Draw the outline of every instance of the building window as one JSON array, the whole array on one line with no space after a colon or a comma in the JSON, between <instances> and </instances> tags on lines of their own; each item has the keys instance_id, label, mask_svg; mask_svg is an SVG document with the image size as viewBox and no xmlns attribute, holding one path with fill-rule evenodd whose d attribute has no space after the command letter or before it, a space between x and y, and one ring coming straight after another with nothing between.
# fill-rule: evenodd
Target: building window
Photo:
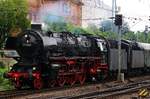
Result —
<instances>
[{"instance_id":1,"label":"building window","mask_svg":"<svg viewBox=\"0 0 150 99\"><path fill-rule=\"evenodd\" d=\"M63 11L65 15L70 15L71 11L71 7L69 3L65 2L63 5Z\"/></svg>"}]
</instances>

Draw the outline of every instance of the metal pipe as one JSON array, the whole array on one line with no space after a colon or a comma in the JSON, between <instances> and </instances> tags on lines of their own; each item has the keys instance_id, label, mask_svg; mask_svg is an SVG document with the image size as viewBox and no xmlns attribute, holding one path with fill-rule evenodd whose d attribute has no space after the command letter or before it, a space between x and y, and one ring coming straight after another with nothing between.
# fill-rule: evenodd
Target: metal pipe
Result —
<instances>
[{"instance_id":1,"label":"metal pipe","mask_svg":"<svg viewBox=\"0 0 150 99\"><path fill-rule=\"evenodd\" d=\"M120 82L121 78L121 26L118 26L118 79Z\"/></svg>"}]
</instances>

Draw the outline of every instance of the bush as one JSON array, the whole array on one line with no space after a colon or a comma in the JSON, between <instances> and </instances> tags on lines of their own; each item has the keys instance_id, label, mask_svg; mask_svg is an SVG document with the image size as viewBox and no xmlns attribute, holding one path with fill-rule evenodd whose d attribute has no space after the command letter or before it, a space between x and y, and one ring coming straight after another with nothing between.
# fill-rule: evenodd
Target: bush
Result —
<instances>
[{"instance_id":1,"label":"bush","mask_svg":"<svg viewBox=\"0 0 150 99\"><path fill-rule=\"evenodd\" d=\"M0 62L0 68L4 69L5 68L5 64L2 62Z\"/></svg>"},{"instance_id":2,"label":"bush","mask_svg":"<svg viewBox=\"0 0 150 99\"><path fill-rule=\"evenodd\" d=\"M6 90L14 88L12 87L9 80L4 78L3 77L4 72L8 71L8 69L5 64L4 62L0 62L0 90Z\"/></svg>"}]
</instances>

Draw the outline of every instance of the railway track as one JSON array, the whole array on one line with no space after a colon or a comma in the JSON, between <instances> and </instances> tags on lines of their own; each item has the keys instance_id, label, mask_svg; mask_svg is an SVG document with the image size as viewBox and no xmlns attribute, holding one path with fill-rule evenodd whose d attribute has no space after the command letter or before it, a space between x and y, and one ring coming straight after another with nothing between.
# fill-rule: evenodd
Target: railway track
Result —
<instances>
[{"instance_id":1,"label":"railway track","mask_svg":"<svg viewBox=\"0 0 150 99\"><path fill-rule=\"evenodd\" d=\"M124 85L113 86L113 87L105 89L105 90L100 91L96 91L88 93L75 96L58 97L55 97L55 99L82 99L80 98L85 99L95 99L100 98L98 99L105 98L110 96L121 95L119 94L124 94L137 91L138 89L146 87L150 87L150 80L148 80L144 81L136 82Z\"/></svg>"},{"instance_id":2,"label":"railway track","mask_svg":"<svg viewBox=\"0 0 150 99\"><path fill-rule=\"evenodd\" d=\"M15 97L28 95L42 93L56 91L62 91L66 89L79 87L82 85L77 84L73 87L68 86L60 87L48 88L39 90L35 90L27 88L25 89L19 90L15 90L14 88L14 90L0 91L0 99L6 99L15 98ZM85 84L82 86L89 86L89 84ZM92 85L96 84L98 83L95 83Z\"/></svg>"},{"instance_id":3,"label":"railway track","mask_svg":"<svg viewBox=\"0 0 150 99\"><path fill-rule=\"evenodd\" d=\"M63 90L67 87L59 88L61 87L57 87L55 88L44 89L38 90L29 89L17 90L10 90L4 91L0 91L0 99L7 99L14 98L18 96L23 96L37 93L43 93L49 91Z\"/></svg>"},{"instance_id":4,"label":"railway track","mask_svg":"<svg viewBox=\"0 0 150 99\"><path fill-rule=\"evenodd\" d=\"M145 86L145 87L150 86L150 80L143 81L142 79L142 82L138 81L131 81L129 80L130 83L128 84L123 85L121 84L116 84L111 86L106 84L110 82L113 80L111 80L106 83L106 81L102 83L97 83L99 82L93 83L87 83L82 86L82 87L91 86L98 86L96 85L101 84L107 87L108 88L104 90L102 89L98 90L100 91L96 91L91 93L81 94L77 96L70 96L62 97L64 96L58 97L54 97L52 98L60 99L64 99L68 98L69 99L73 98L76 99L81 98L83 97L88 99L88 97L93 97L93 98L98 96L99 97L104 97L113 95L117 94L125 93L124 91L126 90L133 91L133 89L136 89L141 88ZM4 91L0 91L0 99L7 99L14 98L16 97L29 95L41 93L40 94L47 92L63 91L67 89L71 89L79 87L80 89L81 85L77 84L75 86L71 87L70 86L60 87L50 88L38 90L27 89L19 90L12 90ZM118 90L118 93L117 92Z\"/></svg>"},{"instance_id":5,"label":"railway track","mask_svg":"<svg viewBox=\"0 0 150 99\"><path fill-rule=\"evenodd\" d=\"M5 99L9 98L9 99L17 96L24 95L31 93L32 94L30 89L16 90L14 88L14 90L0 91L0 99Z\"/></svg>"}]
</instances>

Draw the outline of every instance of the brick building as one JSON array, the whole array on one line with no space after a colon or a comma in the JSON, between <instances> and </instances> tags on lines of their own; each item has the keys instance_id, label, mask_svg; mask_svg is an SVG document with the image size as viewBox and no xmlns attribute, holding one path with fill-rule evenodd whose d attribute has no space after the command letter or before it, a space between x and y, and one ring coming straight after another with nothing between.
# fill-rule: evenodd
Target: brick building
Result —
<instances>
[{"instance_id":1,"label":"brick building","mask_svg":"<svg viewBox=\"0 0 150 99\"><path fill-rule=\"evenodd\" d=\"M49 22L58 21L65 21L70 22L76 25L81 25L82 13L82 7L83 3L79 0L28 0L29 8L29 17L32 21L33 22L46 22L51 21Z\"/></svg>"},{"instance_id":2,"label":"brick building","mask_svg":"<svg viewBox=\"0 0 150 99\"><path fill-rule=\"evenodd\" d=\"M100 27L100 23L105 20L111 20L108 18L112 17L112 7L108 5L103 2L105 0L83 0L81 1L85 4L84 5L82 8L82 20L83 18L82 22L82 26L85 27L86 27L90 24L94 24L99 27Z\"/></svg>"}]
</instances>

